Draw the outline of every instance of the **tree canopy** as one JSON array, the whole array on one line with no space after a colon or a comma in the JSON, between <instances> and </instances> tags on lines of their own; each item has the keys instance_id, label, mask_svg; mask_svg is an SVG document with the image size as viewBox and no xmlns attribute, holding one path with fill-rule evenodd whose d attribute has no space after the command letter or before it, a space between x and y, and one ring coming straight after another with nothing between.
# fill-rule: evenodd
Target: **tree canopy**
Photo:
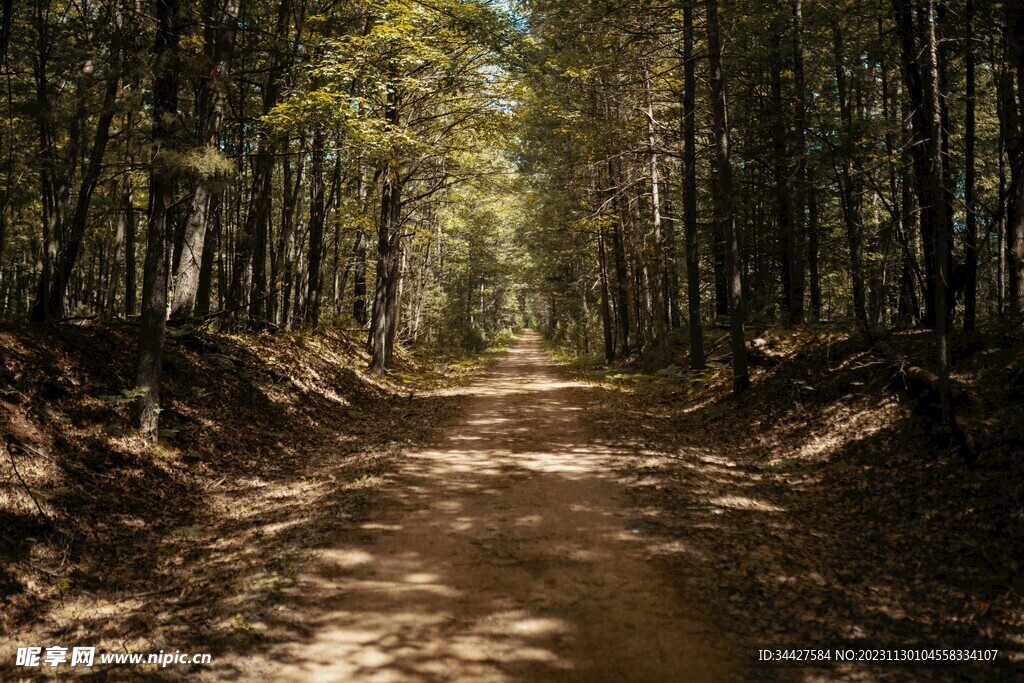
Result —
<instances>
[{"instance_id":1,"label":"tree canopy","mask_svg":"<svg viewBox=\"0 0 1024 683\"><path fill-rule=\"evenodd\" d=\"M702 366L701 326L716 323L731 325L737 392L746 385L744 328L750 323L848 321L870 338L896 326L935 329L940 383L950 373L945 341L951 330L1018 324L1024 305L1024 159L1020 111L1024 97L1024 38L1019 4L974 0L852 0L841 3L608 2L447 0L34 0L5 3L0 39L4 69L0 227L0 316L50 322L78 316L141 318L138 378L143 428L153 433L159 408L160 353L167 322L266 331L333 326L366 331L374 372L386 373L397 344L481 345L504 329L539 323L554 337L610 359L640 351L672 364L677 329L690 329L689 363Z\"/></svg>"}]
</instances>

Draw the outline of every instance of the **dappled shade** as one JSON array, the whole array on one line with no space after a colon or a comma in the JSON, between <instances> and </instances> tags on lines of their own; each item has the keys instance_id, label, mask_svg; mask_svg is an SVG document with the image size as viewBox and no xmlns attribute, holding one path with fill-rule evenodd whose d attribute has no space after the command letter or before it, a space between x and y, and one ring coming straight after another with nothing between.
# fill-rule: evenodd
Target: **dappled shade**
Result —
<instances>
[{"instance_id":1,"label":"dappled shade","mask_svg":"<svg viewBox=\"0 0 1024 683\"><path fill-rule=\"evenodd\" d=\"M268 637L281 643L242 667L243 678L265 669L275 678L298 681L535 680L720 680L730 667L701 609L699 595L682 596L650 562L649 538L634 526L618 480L621 455L591 439L584 426L583 386L558 376L530 334L496 368L469 390L467 409L424 447L409 453L401 470L384 484L378 510L349 541L317 552L310 567L287 593L290 599L268 618Z\"/></svg>"}]
</instances>

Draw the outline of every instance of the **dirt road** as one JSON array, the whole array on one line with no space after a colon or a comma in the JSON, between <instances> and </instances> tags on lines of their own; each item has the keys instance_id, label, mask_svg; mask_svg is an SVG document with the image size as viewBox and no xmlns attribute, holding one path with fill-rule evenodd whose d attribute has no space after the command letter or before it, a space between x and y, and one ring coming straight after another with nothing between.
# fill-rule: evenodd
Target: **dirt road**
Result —
<instances>
[{"instance_id":1,"label":"dirt road","mask_svg":"<svg viewBox=\"0 0 1024 683\"><path fill-rule=\"evenodd\" d=\"M614 455L589 438L580 385L562 379L535 336L527 333L493 369L470 389L463 413L441 428L431 444L408 455L399 473L385 487L357 541L321 551L296 586L288 608L292 622L302 625L301 637L264 654L262 677L299 681L729 681L733 669L717 648L717 636L701 619L698 595L684 598L644 551L650 541L629 520L636 517L618 477Z\"/></svg>"}]
</instances>

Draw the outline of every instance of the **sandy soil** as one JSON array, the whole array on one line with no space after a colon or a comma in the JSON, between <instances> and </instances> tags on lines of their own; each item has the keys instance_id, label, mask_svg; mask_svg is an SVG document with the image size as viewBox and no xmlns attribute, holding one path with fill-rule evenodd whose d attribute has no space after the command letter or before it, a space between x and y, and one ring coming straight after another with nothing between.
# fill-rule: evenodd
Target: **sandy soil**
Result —
<instances>
[{"instance_id":1,"label":"sandy soil","mask_svg":"<svg viewBox=\"0 0 1024 683\"><path fill-rule=\"evenodd\" d=\"M645 552L649 539L630 522L635 516L618 475L615 456L588 434L580 385L562 379L534 335L524 335L508 355L474 385L462 413L439 431L427 446L409 454L399 472L382 489L370 517L360 522L358 533L318 552L275 616L297 635L250 660L243 676L290 681L729 681L737 670L723 653L720 638L701 618L698 596L684 597Z\"/></svg>"}]
</instances>

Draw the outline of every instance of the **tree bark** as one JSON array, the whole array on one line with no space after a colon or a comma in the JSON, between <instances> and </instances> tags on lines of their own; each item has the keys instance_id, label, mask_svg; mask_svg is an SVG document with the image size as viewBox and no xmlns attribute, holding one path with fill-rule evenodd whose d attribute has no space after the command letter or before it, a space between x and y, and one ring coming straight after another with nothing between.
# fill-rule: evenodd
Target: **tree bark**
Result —
<instances>
[{"instance_id":1,"label":"tree bark","mask_svg":"<svg viewBox=\"0 0 1024 683\"><path fill-rule=\"evenodd\" d=\"M927 152L927 143L930 131L921 65L917 62L923 46L919 45L912 14L913 4L905 0L891 0L901 51L901 70L910 107L911 130L914 138L909 146L914 168L914 186L919 208L919 223L925 267L925 308L922 322L927 326L935 326L935 310L936 266L935 253L936 207L931 200L928 182L930 164Z\"/></svg>"},{"instance_id":2,"label":"tree bark","mask_svg":"<svg viewBox=\"0 0 1024 683\"><path fill-rule=\"evenodd\" d=\"M97 122L86 171L80 183L76 203L66 230L53 272L53 279L48 293L49 301L48 307L41 302L36 302L36 320L45 317L44 311L49 311L49 318L61 318L64 314L64 306L68 285L82 248L89 222L89 208L103 168L103 161L110 135L110 128L114 115L114 110L120 79L119 69L115 66L108 78L100 114Z\"/></svg>"},{"instance_id":3,"label":"tree bark","mask_svg":"<svg viewBox=\"0 0 1024 683\"><path fill-rule=\"evenodd\" d=\"M271 316L275 323L286 330L291 322L290 296L294 271L293 256L294 232L299 222L302 211L303 184L306 152L305 137L300 142L294 167L287 153L282 160L283 182L283 193L281 215L281 227L277 240L274 256L271 260L271 282L273 287L281 289L281 296L273 296Z\"/></svg>"},{"instance_id":4,"label":"tree bark","mask_svg":"<svg viewBox=\"0 0 1024 683\"><path fill-rule=\"evenodd\" d=\"M623 234L623 215L620 209L621 199L619 195L621 189L620 184L621 180L615 172L613 162L609 161L609 177L611 184L613 218L612 249L616 280L615 284L616 298L622 342L621 350L623 355L628 355L631 350L631 332L628 272Z\"/></svg>"},{"instance_id":5,"label":"tree bark","mask_svg":"<svg viewBox=\"0 0 1024 683\"><path fill-rule=\"evenodd\" d=\"M352 250L354 263L353 268L353 316L360 325L365 325L367 321L366 292L367 262L367 238L361 219L357 227ZM362 219L366 211L366 199L367 193L364 167L359 166L357 178L357 195L359 203L359 218Z\"/></svg>"},{"instance_id":6,"label":"tree bark","mask_svg":"<svg viewBox=\"0 0 1024 683\"><path fill-rule=\"evenodd\" d=\"M247 307L250 325L257 325L266 318L268 292L266 272L267 244L272 207L273 182L276 142L271 132L264 130L260 134L253 170L252 188L247 217L234 255L228 307L234 311ZM283 50L281 46L287 39L291 14L291 0L282 0L279 6L274 35L276 44L271 51L266 69L267 74L263 89L262 111L266 116L277 103L281 94L281 74L283 62Z\"/></svg>"},{"instance_id":7,"label":"tree bark","mask_svg":"<svg viewBox=\"0 0 1024 683\"><path fill-rule=\"evenodd\" d=\"M394 299L397 295L397 282L399 250L401 197L401 185L400 170L395 155L390 155L382 173L381 211L378 232L377 268L371 327L371 350L370 371L381 376L387 371L389 353L388 349L395 307ZM386 123L393 132L399 123L401 100L400 94L392 87L388 93L384 115Z\"/></svg>"},{"instance_id":8,"label":"tree bark","mask_svg":"<svg viewBox=\"0 0 1024 683\"><path fill-rule=\"evenodd\" d=\"M314 137L311 161L308 266L307 290L305 314L305 323L309 326L315 328L319 322L321 286L321 275L324 240L325 213L326 209L323 165L324 161L324 141L322 132L318 131Z\"/></svg>"},{"instance_id":9,"label":"tree bark","mask_svg":"<svg viewBox=\"0 0 1024 683\"><path fill-rule=\"evenodd\" d=\"M210 307L214 265L218 252L217 244L215 240L219 241L223 220L223 199L221 195L215 194L211 199L210 209L212 232L209 228L204 243L195 306L195 315L202 317L210 314Z\"/></svg>"},{"instance_id":10,"label":"tree bark","mask_svg":"<svg viewBox=\"0 0 1024 683\"><path fill-rule=\"evenodd\" d=\"M966 81L965 144L965 201L966 207L964 243L965 263L964 306L964 331L972 331L976 328L977 310L977 278L978 262L975 152L976 142L976 94L974 45L975 23L975 0L967 0L965 11L964 64Z\"/></svg>"},{"instance_id":11,"label":"tree bark","mask_svg":"<svg viewBox=\"0 0 1024 683\"><path fill-rule=\"evenodd\" d=\"M706 27L708 40L711 98L717 179L715 195L716 220L720 223L725 244L726 272L732 346L733 390L736 395L746 390L749 384L744 333L744 318L739 246L738 241L732 181L732 172L730 156L730 139L727 116L726 86L722 67L722 63L717 0L706 0Z\"/></svg>"},{"instance_id":12,"label":"tree bark","mask_svg":"<svg viewBox=\"0 0 1024 683\"><path fill-rule=\"evenodd\" d=\"M580 304L580 310L583 351L584 355L589 355L591 350L590 318L588 298L588 291L585 264L582 250L579 254L577 262L577 288Z\"/></svg>"},{"instance_id":13,"label":"tree bark","mask_svg":"<svg viewBox=\"0 0 1024 683\"><path fill-rule=\"evenodd\" d=\"M776 258L782 287L780 305L781 313L790 320L794 296L794 251L795 239L793 197L789 161L790 153L789 144L790 138L782 90L782 53L783 35L781 26L776 31L770 62L770 83L772 114L773 171L776 208ZM781 24L781 17L775 21Z\"/></svg>"},{"instance_id":14,"label":"tree bark","mask_svg":"<svg viewBox=\"0 0 1024 683\"><path fill-rule=\"evenodd\" d=\"M807 190L808 213L807 236L808 281L809 287L809 313L813 322L821 321L822 311L822 303L821 282L819 270L819 215L817 199L816 180L813 167L808 167Z\"/></svg>"},{"instance_id":15,"label":"tree bark","mask_svg":"<svg viewBox=\"0 0 1024 683\"><path fill-rule=\"evenodd\" d=\"M208 72L203 74L200 97L203 110L200 126L199 143L202 156L216 157L227 101L227 86L240 8L240 0L208 0L206 47L200 61ZM174 288L170 313L170 318L189 318L194 314L206 236L210 220L211 199L217 172L215 168L201 170L186 216L181 254L174 275Z\"/></svg>"},{"instance_id":16,"label":"tree bark","mask_svg":"<svg viewBox=\"0 0 1024 683\"><path fill-rule=\"evenodd\" d=\"M149 203L147 253L145 258L139 349L136 371L136 386L143 392L137 402L137 423L144 437L155 442L158 435L162 368L166 321L171 220L170 213L174 199L173 158L178 100L179 0L155 0L157 25L154 49L152 126L153 147L149 187L150 198Z\"/></svg>"},{"instance_id":17,"label":"tree bark","mask_svg":"<svg viewBox=\"0 0 1024 683\"><path fill-rule=\"evenodd\" d=\"M599 230L598 239L598 259L600 283L601 309L605 361L609 363L615 358L615 348L612 315L610 307L610 301L608 279L608 274L604 231L602 226Z\"/></svg>"},{"instance_id":18,"label":"tree bark","mask_svg":"<svg viewBox=\"0 0 1024 683\"><path fill-rule=\"evenodd\" d=\"M684 82L683 107L683 222L686 256L690 365L692 369L704 369L705 363L701 309L700 272L700 261L697 220L696 137L695 114L696 92L695 61L693 51L693 3L684 4L683 42Z\"/></svg>"},{"instance_id":19,"label":"tree bark","mask_svg":"<svg viewBox=\"0 0 1024 683\"><path fill-rule=\"evenodd\" d=\"M645 67L644 78L646 101L648 157L652 198L652 237L655 256L656 273L652 279L654 317L657 328L656 335L662 361L666 366L672 362L664 285L667 279L667 263L666 246L663 239L658 158L656 151L656 129L649 71Z\"/></svg>"},{"instance_id":20,"label":"tree bark","mask_svg":"<svg viewBox=\"0 0 1024 683\"><path fill-rule=\"evenodd\" d=\"M791 253L792 272L791 285L791 297L789 303L789 321L793 324L803 323L806 270L806 212L808 175L806 158L807 100L804 65L802 0L792 0L792 9L794 100L794 124L793 129L794 153L796 161L795 180L793 184L793 223Z\"/></svg>"},{"instance_id":21,"label":"tree bark","mask_svg":"<svg viewBox=\"0 0 1024 683\"><path fill-rule=\"evenodd\" d=\"M1024 130L1021 125L1020 106L1024 106L1024 13L1024 0L1015 0L1006 4L1006 14L1007 30L1010 35L1009 46L1020 92L1020 104L1015 100L1012 91L1013 76L1009 73L1003 80L1002 90L1005 102L1002 121L1011 171L1011 177L1005 231L1006 277L1007 283L1005 307L1007 316L1018 321L1024 314Z\"/></svg>"},{"instance_id":22,"label":"tree bark","mask_svg":"<svg viewBox=\"0 0 1024 683\"><path fill-rule=\"evenodd\" d=\"M938 385L942 415L945 422L952 425L952 417L949 396L948 321L947 293L949 285L949 241L951 233L951 217L947 210L946 191L946 156L944 146L945 114L942 102L942 72L944 67L941 63L935 23L935 0L927 0L926 10L924 54L927 66L926 91L930 128L928 142L928 155L930 162L929 186L931 191L930 198L935 207L936 276L935 281L935 327Z\"/></svg>"},{"instance_id":23,"label":"tree bark","mask_svg":"<svg viewBox=\"0 0 1024 683\"><path fill-rule=\"evenodd\" d=\"M854 314L859 327L866 333L871 333L867 311L865 277L863 261L863 241L864 229L861 203L855 179L856 172L854 156L856 132L844 56L844 38L841 25L837 22L833 24L835 69L840 115L842 123L841 142L842 153L840 182L842 195L842 205L848 240L851 274Z\"/></svg>"}]
</instances>

